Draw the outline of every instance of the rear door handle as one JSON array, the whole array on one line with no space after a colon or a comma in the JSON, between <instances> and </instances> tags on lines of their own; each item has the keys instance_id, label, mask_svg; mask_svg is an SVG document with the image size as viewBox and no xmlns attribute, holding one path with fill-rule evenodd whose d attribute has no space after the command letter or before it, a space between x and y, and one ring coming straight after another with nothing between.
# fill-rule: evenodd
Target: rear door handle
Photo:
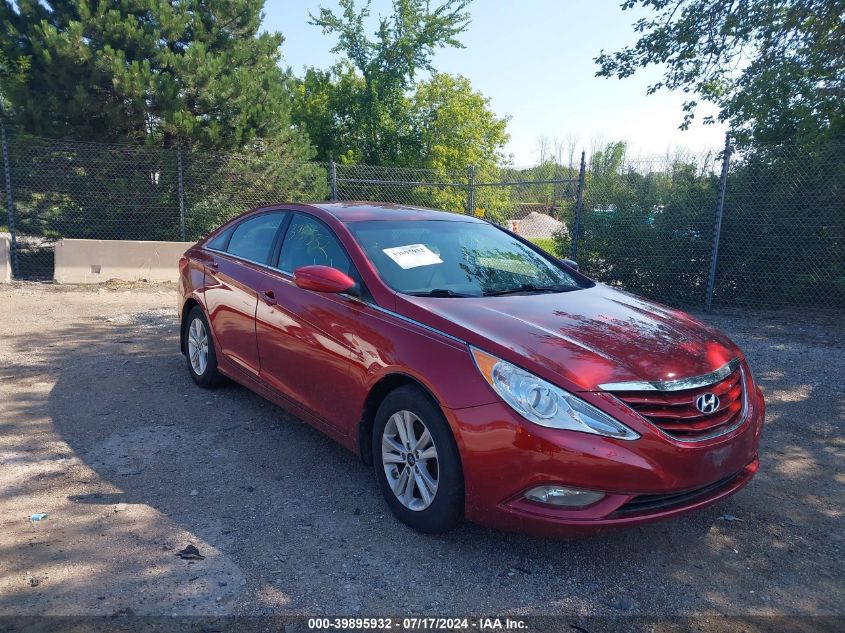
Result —
<instances>
[{"instance_id":1,"label":"rear door handle","mask_svg":"<svg viewBox=\"0 0 845 633\"><path fill-rule=\"evenodd\" d=\"M274 292L271 290L266 290L261 293L263 301L268 305L274 305L277 303Z\"/></svg>"},{"instance_id":2,"label":"rear door handle","mask_svg":"<svg viewBox=\"0 0 845 633\"><path fill-rule=\"evenodd\" d=\"M211 261L210 264L211 267L215 269L219 268L219 263L216 261Z\"/></svg>"}]
</instances>

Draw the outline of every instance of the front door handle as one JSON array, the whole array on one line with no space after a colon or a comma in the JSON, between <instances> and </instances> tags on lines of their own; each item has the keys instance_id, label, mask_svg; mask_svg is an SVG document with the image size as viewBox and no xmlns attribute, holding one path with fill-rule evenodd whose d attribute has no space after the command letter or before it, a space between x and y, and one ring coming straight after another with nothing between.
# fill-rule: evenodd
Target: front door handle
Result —
<instances>
[{"instance_id":1,"label":"front door handle","mask_svg":"<svg viewBox=\"0 0 845 633\"><path fill-rule=\"evenodd\" d=\"M210 266L215 269L218 269L219 267L219 263L216 261L212 260L210 263Z\"/></svg>"},{"instance_id":2,"label":"front door handle","mask_svg":"<svg viewBox=\"0 0 845 633\"><path fill-rule=\"evenodd\" d=\"M271 290L264 290L261 294L263 301L268 305L274 305L277 303L274 292Z\"/></svg>"}]
</instances>

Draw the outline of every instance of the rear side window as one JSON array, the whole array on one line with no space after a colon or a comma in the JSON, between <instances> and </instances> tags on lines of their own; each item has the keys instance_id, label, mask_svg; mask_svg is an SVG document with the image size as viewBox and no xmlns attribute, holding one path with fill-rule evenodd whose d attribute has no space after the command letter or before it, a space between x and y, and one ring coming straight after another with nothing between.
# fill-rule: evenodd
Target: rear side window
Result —
<instances>
[{"instance_id":1,"label":"rear side window","mask_svg":"<svg viewBox=\"0 0 845 633\"><path fill-rule=\"evenodd\" d=\"M296 214L292 219L282 246L279 267L284 272L291 273L300 267L311 265L322 265L335 268L347 274L353 274L353 268L350 260L341 244L331 230L320 221L304 215Z\"/></svg>"},{"instance_id":2,"label":"rear side window","mask_svg":"<svg viewBox=\"0 0 845 633\"><path fill-rule=\"evenodd\" d=\"M230 227L221 232L206 244L207 247L214 250L224 251L234 227Z\"/></svg>"},{"instance_id":3,"label":"rear side window","mask_svg":"<svg viewBox=\"0 0 845 633\"><path fill-rule=\"evenodd\" d=\"M227 252L234 256L262 263L266 263L277 232L285 217L285 213L266 213L244 221L237 225L229 241Z\"/></svg>"}]
</instances>

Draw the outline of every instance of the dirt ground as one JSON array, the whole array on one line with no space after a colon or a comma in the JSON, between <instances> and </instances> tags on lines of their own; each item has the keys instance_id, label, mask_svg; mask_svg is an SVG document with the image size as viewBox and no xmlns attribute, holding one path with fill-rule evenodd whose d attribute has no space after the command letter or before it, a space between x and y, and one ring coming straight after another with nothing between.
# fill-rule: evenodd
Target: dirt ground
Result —
<instances>
[{"instance_id":1,"label":"dirt ground","mask_svg":"<svg viewBox=\"0 0 845 633\"><path fill-rule=\"evenodd\" d=\"M759 475L744 491L710 509L665 523L573 541L535 539L467 524L447 535L425 536L409 530L390 517L370 469L326 437L238 385L205 392L191 382L178 349L174 287L125 284L91 289L20 283L0 288L0 615L43 614L257 615L270 614L395 615L530 614L684 616L707 614L762 615L845 615L843 501L845 497L845 326L834 316L766 316L737 313L707 316L744 348L766 396L768 411ZM205 558L191 561L175 554L191 542ZM49 513L42 521L31 521L32 513Z\"/></svg>"}]
</instances>

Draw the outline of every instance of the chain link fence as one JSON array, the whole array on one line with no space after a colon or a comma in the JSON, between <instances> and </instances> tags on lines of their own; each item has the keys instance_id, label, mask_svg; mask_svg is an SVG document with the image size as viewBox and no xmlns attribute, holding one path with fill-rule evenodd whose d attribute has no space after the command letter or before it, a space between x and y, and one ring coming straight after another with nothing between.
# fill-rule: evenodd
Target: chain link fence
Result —
<instances>
[{"instance_id":1,"label":"chain link fence","mask_svg":"<svg viewBox=\"0 0 845 633\"><path fill-rule=\"evenodd\" d=\"M518 232L557 256L576 258L585 273L597 279L676 306L695 308L718 306L845 308L845 145L810 148L779 146L625 161L600 152L576 168L549 163L526 169L490 167L457 171L285 161L282 149L258 142L240 154L193 151L178 146L167 148L40 139L4 131L4 177L0 179L0 231L13 237L13 272L18 279L52 279L54 241L64 238L195 241L226 220L256 205L283 201L368 200L441 209L486 218Z\"/></svg>"},{"instance_id":2,"label":"chain link fence","mask_svg":"<svg viewBox=\"0 0 845 633\"><path fill-rule=\"evenodd\" d=\"M222 223L253 207L285 201L298 202L328 200L330 193L329 166L321 163L289 162L279 157L274 149L256 145L251 154L233 154L177 151L183 162L183 184L182 205L184 209L184 231L187 241L197 241Z\"/></svg>"},{"instance_id":3,"label":"chain link fence","mask_svg":"<svg viewBox=\"0 0 845 633\"><path fill-rule=\"evenodd\" d=\"M706 304L719 186L718 155L693 156L650 158L627 162L620 165L604 163L600 157L593 161L587 172L577 258L584 272L589 276L671 305L700 308Z\"/></svg>"},{"instance_id":4,"label":"chain link fence","mask_svg":"<svg viewBox=\"0 0 845 633\"><path fill-rule=\"evenodd\" d=\"M327 165L312 163L290 163L279 159L274 149L255 144L250 153L230 154L186 151L179 147L167 148L61 141L9 135L4 146L9 179L3 179L3 213L0 217L0 230L14 237L12 257L14 277L24 279L52 279L53 269L53 246L60 238L143 240L194 241L232 217L253 206L284 200L326 200L329 192Z\"/></svg>"},{"instance_id":5,"label":"chain link fence","mask_svg":"<svg viewBox=\"0 0 845 633\"><path fill-rule=\"evenodd\" d=\"M237 214L255 206L283 201L367 200L436 208L488 218L516 229L550 250L555 248L553 237L569 227L577 188L568 171L559 167L518 171L498 168L453 173L448 171L285 161L279 148L257 142L245 153L191 151L178 146L166 148L51 140L11 134L2 145L7 150L11 203L3 190L6 222L0 215L0 232L7 231L13 238L13 276L22 279L52 279L54 244L60 238L195 241Z\"/></svg>"},{"instance_id":6,"label":"chain link fence","mask_svg":"<svg viewBox=\"0 0 845 633\"><path fill-rule=\"evenodd\" d=\"M335 200L370 200L433 208L484 218L507 227L536 242L551 251L559 248L555 241L558 237L568 235L572 227L574 206L578 196L578 172L554 164L520 170L511 168L489 167L477 170L474 166L463 172L356 165L332 165L330 181L336 182Z\"/></svg>"},{"instance_id":7,"label":"chain link fence","mask_svg":"<svg viewBox=\"0 0 845 633\"><path fill-rule=\"evenodd\" d=\"M601 156L588 167L578 247L578 260L587 275L672 305L695 308L725 307L794 308L845 309L845 145L829 144L815 148L775 145L737 152L728 143L723 151L607 164Z\"/></svg>"},{"instance_id":8,"label":"chain link fence","mask_svg":"<svg viewBox=\"0 0 845 633\"><path fill-rule=\"evenodd\" d=\"M792 145L773 145L746 152L737 152L731 156L716 270L713 303L720 306L740 306L753 305L831 308L845 308L845 145L826 145L814 148L799 148Z\"/></svg>"}]
</instances>

